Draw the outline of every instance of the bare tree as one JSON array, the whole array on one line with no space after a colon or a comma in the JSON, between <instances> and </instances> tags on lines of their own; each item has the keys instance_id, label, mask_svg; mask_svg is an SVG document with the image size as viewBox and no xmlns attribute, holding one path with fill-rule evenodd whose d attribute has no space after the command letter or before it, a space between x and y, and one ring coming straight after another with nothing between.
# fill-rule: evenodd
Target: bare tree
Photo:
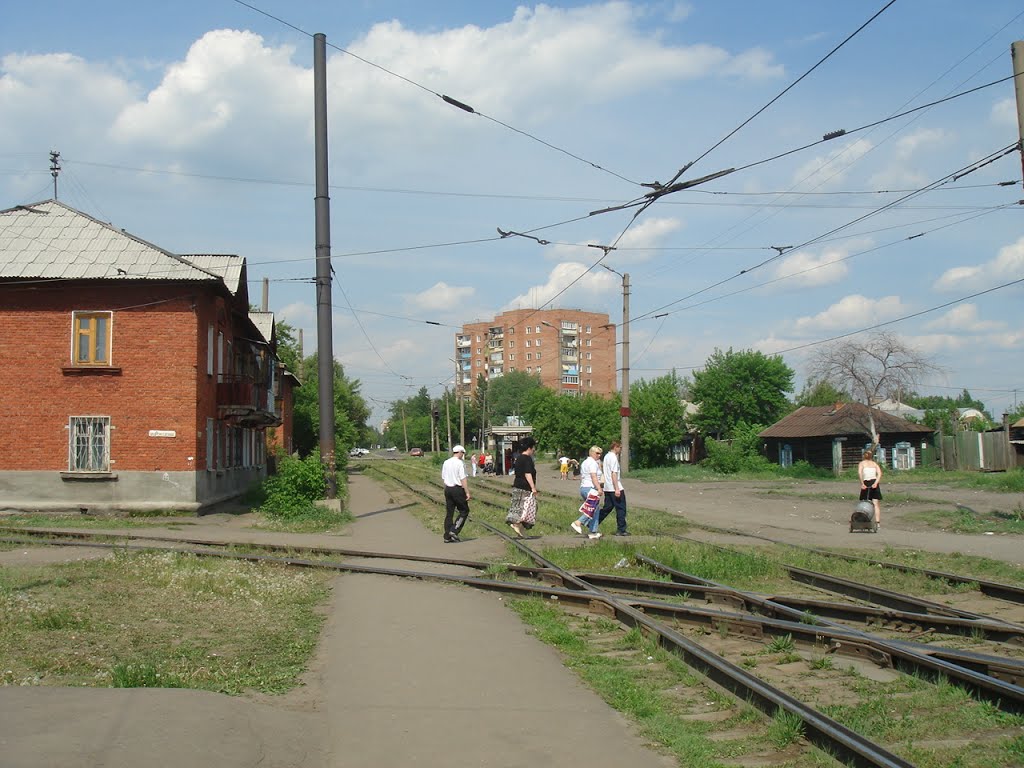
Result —
<instances>
[{"instance_id":1,"label":"bare tree","mask_svg":"<svg viewBox=\"0 0 1024 768\"><path fill-rule=\"evenodd\" d=\"M923 377L941 370L931 360L906 344L896 335L883 331L865 338L839 341L819 348L812 356L809 363L809 378L818 381L826 381L841 390L848 391L857 400L867 405L865 429L875 447L879 443L872 405L887 397L899 397L901 393L910 392Z\"/></svg>"}]
</instances>

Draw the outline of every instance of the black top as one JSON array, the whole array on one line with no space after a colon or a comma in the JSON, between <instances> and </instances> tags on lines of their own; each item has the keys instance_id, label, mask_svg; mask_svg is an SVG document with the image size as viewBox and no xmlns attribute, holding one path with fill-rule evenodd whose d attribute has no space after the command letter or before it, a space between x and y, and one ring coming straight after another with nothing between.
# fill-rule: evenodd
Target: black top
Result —
<instances>
[{"instance_id":1,"label":"black top","mask_svg":"<svg viewBox=\"0 0 1024 768\"><path fill-rule=\"evenodd\" d=\"M520 454L517 458L514 465L514 476L513 487L528 491L532 489L525 475L532 475L535 487L536 485L536 470L534 460L532 456L525 454Z\"/></svg>"}]
</instances>

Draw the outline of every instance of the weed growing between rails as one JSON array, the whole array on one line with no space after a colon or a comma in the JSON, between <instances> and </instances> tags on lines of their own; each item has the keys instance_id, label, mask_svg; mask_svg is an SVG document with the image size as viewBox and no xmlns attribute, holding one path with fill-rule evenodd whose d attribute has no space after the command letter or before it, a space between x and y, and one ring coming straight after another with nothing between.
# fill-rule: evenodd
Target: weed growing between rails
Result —
<instances>
[{"instance_id":1,"label":"weed growing between rails","mask_svg":"<svg viewBox=\"0 0 1024 768\"><path fill-rule=\"evenodd\" d=\"M0 685L144 686L185 687L235 694L251 689L267 693L281 693L295 686L316 645L324 615L317 609L328 595L329 573L234 561L200 559L190 555L155 553L117 553L106 559L47 566L0 568Z\"/></svg>"}]
</instances>

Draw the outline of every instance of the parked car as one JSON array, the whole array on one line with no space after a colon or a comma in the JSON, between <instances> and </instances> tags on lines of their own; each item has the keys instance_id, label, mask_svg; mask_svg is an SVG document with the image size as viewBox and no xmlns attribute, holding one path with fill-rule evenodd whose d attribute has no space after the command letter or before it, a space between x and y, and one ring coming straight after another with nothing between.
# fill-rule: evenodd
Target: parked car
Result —
<instances>
[{"instance_id":1,"label":"parked car","mask_svg":"<svg viewBox=\"0 0 1024 768\"><path fill-rule=\"evenodd\" d=\"M409 453L410 456L417 457L421 457L425 454L421 448L412 448Z\"/></svg>"},{"instance_id":2,"label":"parked car","mask_svg":"<svg viewBox=\"0 0 1024 768\"><path fill-rule=\"evenodd\" d=\"M395 446L391 446L393 447L388 447L385 451L389 453L393 453L397 450Z\"/></svg>"}]
</instances>

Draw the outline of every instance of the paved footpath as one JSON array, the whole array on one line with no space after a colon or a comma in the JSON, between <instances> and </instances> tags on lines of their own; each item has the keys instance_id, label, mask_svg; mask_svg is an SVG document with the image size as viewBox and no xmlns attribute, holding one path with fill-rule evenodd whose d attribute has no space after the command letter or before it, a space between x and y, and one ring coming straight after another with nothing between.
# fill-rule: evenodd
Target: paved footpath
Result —
<instances>
[{"instance_id":1,"label":"paved footpath","mask_svg":"<svg viewBox=\"0 0 1024 768\"><path fill-rule=\"evenodd\" d=\"M133 768L144 766L404 768L427 766L506 768L582 765L593 767L668 768L674 761L647 748L628 723L566 669L555 651L532 637L499 595L460 586L351 573L336 578L324 635L303 687L285 697L254 700L195 691L39 688L0 688L0 765L4 768L92 767ZM350 481L350 508L357 519L342 536L291 536L287 539L370 551L433 554L473 559L502 550L495 537L484 536L447 546L371 480L355 474ZM232 538L265 539L269 534L234 529ZM428 565L373 560L413 570L428 570ZM480 530L469 524L466 539Z\"/></svg>"}]
</instances>

